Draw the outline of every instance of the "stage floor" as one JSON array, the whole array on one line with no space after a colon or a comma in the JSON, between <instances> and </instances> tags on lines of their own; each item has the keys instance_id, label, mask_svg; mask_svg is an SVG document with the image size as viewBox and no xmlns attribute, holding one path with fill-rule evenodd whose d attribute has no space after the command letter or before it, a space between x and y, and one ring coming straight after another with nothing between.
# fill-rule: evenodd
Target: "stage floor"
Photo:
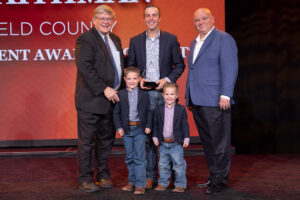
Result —
<instances>
[{"instance_id":1,"label":"stage floor","mask_svg":"<svg viewBox=\"0 0 300 200\"><path fill-rule=\"evenodd\" d=\"M188 200L204 199L231 200L261 200L265 199L284 200L300 200L300 154L294 154L292 155L233 155L231 172L228 187L219 194L209 196L204 194L204 190L194 186L195 181L199 179L205 179L208 175L204 155L186 155L188 187L187 191L183 194L175 194L171 192L171 188L164 192L159 192L151 190L147 191L145 195L137 196L127 192L124 192L119 189L127 183L127 170L124 161L124 156L111 156L109 162L111 170L111 179L114 184L114 188L90 194L78 190L77 179L77 162L75 157L55 158L47 158L43 157L35 158L0 158L0 200L19 200L23 199L38 200L80 200L127 200L131 199L158 200L177 200L181 199Z\"/></svg>"}]
</instances>

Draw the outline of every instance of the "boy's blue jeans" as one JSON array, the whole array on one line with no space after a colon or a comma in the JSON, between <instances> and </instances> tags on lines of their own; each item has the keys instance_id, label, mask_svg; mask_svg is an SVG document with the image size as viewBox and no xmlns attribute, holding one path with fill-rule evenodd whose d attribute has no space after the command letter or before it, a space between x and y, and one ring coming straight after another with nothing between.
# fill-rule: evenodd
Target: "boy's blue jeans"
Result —
<instances>
[{"instance_id":1,"label":"boy's blue jeans","mask_svg":"<svg viewBox=\"0 0 300 200\"><path fill-rule=\"evenodd\" d=\"M125 163L127 164L128 174L128 178L129 182L137 187L144 187L145 189L146 183L146 170L145 149L145 143L146 135L144 131L139 125L137 126L129 126L128 130L126 130L124 135L123 137L126 153Z\"/></svg>"},{"instance_id":2,"label":"boy's blue jeans","mask_svg":"<svg viewBox=\"0 0 300 200\"><path fill-rule=\"evenodd\" d=\"M159 162L159 171L160 177L158 183L160 185L165 186L169 186L169 180L171 176L172 172L172 170L175 172L175 178L174 183L175 187L181 187L186 188L186 163L184 159L183 147L179 144L174 142L172 143L168 143L162 142L159 147L159 153L160 157ZM173 166L171 170L171 162Z\"/></svg>"}]
</instances>

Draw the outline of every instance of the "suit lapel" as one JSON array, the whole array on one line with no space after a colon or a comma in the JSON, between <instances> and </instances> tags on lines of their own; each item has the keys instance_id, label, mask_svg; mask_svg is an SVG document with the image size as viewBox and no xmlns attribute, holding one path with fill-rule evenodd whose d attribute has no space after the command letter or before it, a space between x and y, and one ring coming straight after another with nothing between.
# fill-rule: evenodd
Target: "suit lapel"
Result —
<instances>
[{"instance_id":1,"label":"suit lapel","mask_svg":"<svg viewBox=\"0 0 300 200\"><path fill-rule=\"evenodd\" d=\"M141 56L143 65L142 67L141 65L142 69L141 73L143 73L145 71L146 67L146 30L141 36L142 40L140 44L141 44L141 48L139 50L141 51L142 57Z\"/></svg>"},{"instance_id":2,"label":"suit lapel","mask_svg":"<svg viewBox=\"0 0 300 200\"><path fill-rule=\"evenodd\" d=\"M215 37L216 33L216 28L214 28L210 34L205 40L201 48L195 61L196 62L199 58L205 51L209 46Z\"/></svg>"},{"instance_id":3,"label":"suit lapel","mask_svg":"<svg viewBox=\"0 0 300 200\"><path fill-rule=\"evenodd\" d=\"M93 34L94 34L98 41L98 43L100 47L103 51L104 53L105 59L107 59L110 64L111 69L115 70L114 69L114 65L113 67L112 59L109 53L105 43L102 37L98 31L93 27L92 30L91 28ZM122 66L122 60L121 62L121 68Z\"/></svg>"},{"instance_id":4,"label":"suit lapel","mask_svg":"<svg viewBox=\"0 0 300 200\"><path fill-rule=\"evenodd\" d=\"M137 108L139 108L139 102L141 102L142 95L143 95L141 90L139 88L138 90L138 101Z\"/></svg>"},{"instance_id":5,"label":"suit lapel","mask_svg":"<svg viewBox=\"0 0 300 200\"><path fill-rule=\"evenodd\" d=\"M196 42L196 40L194 40L191 44L190 51L188 59L188 64L189 62L188 66L191 66L193 63L193 58L194 50Z\"/></svg>"},{"instance_id":6,"label":"suit lapel","mask_svg":"<svg viewBox=\"0 0 300 200\"><path fill-rule=\"evenodd\" d=\"M179 111L177 103L175 103L174 111L173 126L173 134L175 130L175 126L177 123L178 119L177 119L179 116Z\"/></svg>"},{"instance_id":7,"label":"suit lapel","mask_svg":"<svg viewBox=\"0 0 300 200\"><path fill-rule=\"evenodd\" d=\"M98 43L101 49L103 50L106 57L110 57L109 53L103 39L98 31L93 27L91 30L94 35L98 41Z\"/></svg>"},{"instance_id":8,"label":"suit lapel","mask_svg":"<svg viewBox=\"0 0 300 200\"><path fill-rule=\"evenodd\" d=\"M165 37L165 35L163 31L160 31L159 46L159 64L160 74L163 67L162 64L162 62L164 54L164 52L165 52L163 48L166 46L166 44L165 46L166 40L164 39Z\"/></svg>"},{"instance_id":9,"label":"suit lapel","mask_svg":"<svg viewBox=\"0 0 300 200\"><path fill-rule=\"evenodd\" d=\"M164 122L164 118L165 108L165 104L160 105L161 107L161 109L159 109L162 122ZM164 127L164 124L163 125Z\"/></svg>"},{"instance_id":10,"label":"suit lapel","mask_svg":"<svg viewBox=\"0 0 300 200\"><path fill-rule=\"evenodd\" d=\"M129 110L129 97L127 96L129 96L127 88L126 90L125 88L124 97L125 95L124 102L128 108L128 112Z\"/></svg>"}]
</instances>

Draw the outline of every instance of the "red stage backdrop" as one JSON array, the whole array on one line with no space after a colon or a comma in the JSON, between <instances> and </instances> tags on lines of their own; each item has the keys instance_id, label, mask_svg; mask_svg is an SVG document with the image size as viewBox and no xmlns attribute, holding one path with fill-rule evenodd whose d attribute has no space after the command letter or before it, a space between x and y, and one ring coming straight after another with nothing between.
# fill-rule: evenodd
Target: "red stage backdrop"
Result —
<instances>
[{"instance_id":1,"label":"red stage backdrop","mask_svg":"<svg viewBox=\"0 0 300 200\"><path fill-rule=\"evenodd\" d=\"M76 112L74 104L74 98L76 71L74 56L75 41L78 36L92 27L92 15L94 8L103 3L109 4L116 12L116 21L112 31L121 37L124 52L127 54L130 38L145 30L143 18L143 7L149 3L159 6L161 10L161 19L160 28L176 35L180 43L183 56L187 65L186 58L189 52L189 44L197 35L193 25L193 13L197 8L204 7L210 8L215 17L215 23L218 28L224 30L225 24L225 15L224 0L0 0L0 105L0 141L9 140L37 140L60 139L77 139L77 125ZM178 81L180 89L179 103L184 104L185 85L187 69ZM191 136L198 136L190 110L188 114Z\"/></svg>"}]
</instances>

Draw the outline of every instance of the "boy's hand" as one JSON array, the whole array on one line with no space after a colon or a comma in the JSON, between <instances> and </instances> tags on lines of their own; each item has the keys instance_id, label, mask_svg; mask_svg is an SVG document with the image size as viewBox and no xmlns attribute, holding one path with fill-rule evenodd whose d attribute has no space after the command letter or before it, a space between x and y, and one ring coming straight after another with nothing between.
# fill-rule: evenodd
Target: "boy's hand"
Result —
<instances>
[{"instance_id":1,"label":"boy's hand","mask_svg":"<svg viewBox=\"0 0 300 200\"><path fill-rule=\"evenodd\" d=\"M184 142L183 145L184 149L185 148L189 146L189 143L188 142Z\"/></svg>"},{"instance_id":2,"label":"boy's hand","mask_svg":"<svg viewBox=\"0 0 300 200\"><path fill-rule=\"evenodd\" d=\"M159 144L159 142L158 141L154 141L154 143L157 147Z\"/></svg>"},{"instance_id":3,"label":"boy's hand","mask_svg":"<svg viewBox=\"0 0 300 200\"><path fill-rule=\"evenodd\" d=\"M124 131L125 130L121 129L117 131L119 135L119 136L123 137L124 133Z\"/></svg>"},{"instance_id":4,"label":"boy's hand","mask_svg":"<svg viewBox=\"0 0 300 200\"><path fill-rule=\"evenodd\" d=\"M145 128L145 133L148 134L152 131L151 130L150 128Z\"/></svg>"}]
</instances>

